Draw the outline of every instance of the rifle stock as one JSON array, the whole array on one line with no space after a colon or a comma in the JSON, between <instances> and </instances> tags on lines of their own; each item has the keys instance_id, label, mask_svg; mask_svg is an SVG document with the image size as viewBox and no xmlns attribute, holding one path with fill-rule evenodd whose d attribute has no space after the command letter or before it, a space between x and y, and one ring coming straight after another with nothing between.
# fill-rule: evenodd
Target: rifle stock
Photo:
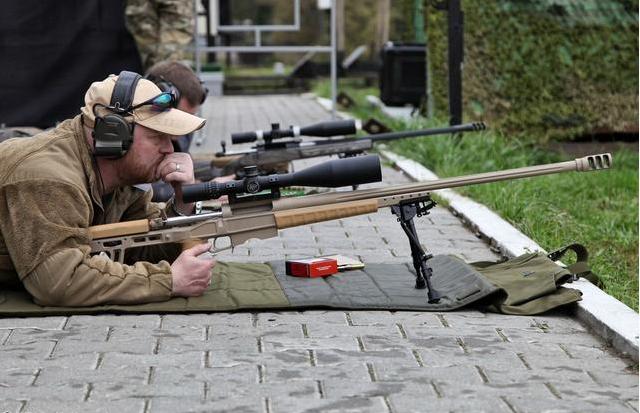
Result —
<instances>
[{"instance_id":1,"label":"rifle stock","mask_svg":"<svg viewBox=\"0 0 640 413\"><path fill-rule=\"evenodd\" d=\"M609 153L588 156L570 161L448 178L425 182L343 192L337 192L288 198L270 199L225 205L222 211L192 216L127 222L90 227L92 253L107 252L113 260L123 261L125 250L134 247L172 242L213 239L228 237L232 248L251 239L263 239L277 236L279 229L287 228L372 213L381 208L392 206L408 200L419 200L429 196L433 190L508 180L573 171L583 172L609 169L613 161Z\"/></svg>"}]
</instances>

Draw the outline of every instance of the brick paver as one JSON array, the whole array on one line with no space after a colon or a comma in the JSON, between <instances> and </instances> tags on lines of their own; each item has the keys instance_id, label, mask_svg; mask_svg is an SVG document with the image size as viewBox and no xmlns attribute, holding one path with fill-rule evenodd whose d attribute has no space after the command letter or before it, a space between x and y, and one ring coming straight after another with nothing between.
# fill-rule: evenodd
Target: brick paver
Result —
<instances>
[{"instance_id":1,"label":"brick paver","mask_svg":"<svg viewBox=\"0 0 640 413\"><path fill-rule=\"evenodd\" d=\"M508 412L570 411L629 412L638 410L638 375L631 362L611 352L606 344L568 314L561 312L532 317L507 316L468 310L451 313L368 311L322 311L123 316L115 315L0 319L0 412L78 411L132 412L165 411L319 412L326 411L374 412L475 411ZM278 239L251 242L219 257L244 261L282 260L286 257L336 253L358 256L366 262L407 263L410 253L406 239L388 210L366 216L284 230ZM218 140L232 132L268 128L270 122L302 125L329 118L327 113L311 99L287 96L211 98L206 109L209 136L196 151L218 151ZM457 254L468 260L494 259L496 255L444 208L436 207L431 215L416 222L422 241L431 252ZM385 184L407 181L399 172L385 167L383 172ZM319 160L295 163L296 170Z\"/></svg>"}]
</instances>

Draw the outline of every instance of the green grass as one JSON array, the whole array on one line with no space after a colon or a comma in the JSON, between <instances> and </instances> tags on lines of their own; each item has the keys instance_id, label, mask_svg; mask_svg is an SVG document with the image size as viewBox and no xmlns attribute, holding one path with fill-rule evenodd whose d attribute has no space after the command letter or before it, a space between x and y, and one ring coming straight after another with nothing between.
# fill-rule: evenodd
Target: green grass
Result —
<instances>
[{"instance_id":1,"label":"green grass","mask_svg":"<svg viewBox=\"0 0 640 413\"><path fill-rule=\"evenodd\" d=\"M575 242L585 245L590 253L590 263L594 272L600 276L604 290L637 311L638 301L638 153L621 150L614 155L613 168L607 171L582 173L574 172L460 188L456 190L489 207L544 248L550 250ZM569 160L569 158L538 146L534 140L504 136L498 131L490 130L480 133L465 133L459 140L447 136L411 139L394 142L390 147L393 151L422 163L442 177L446 177ZM362 120L374 116L397 129L442 126L445 122L421 120L409 125L388 119L378 111L374 111L364 103L364 94L376 94L376 90L352 90L347 87L346 92L360 104L351 111ZM326 94L324 85L316 88L316 93Z\"/></svg>"}]
</instances>

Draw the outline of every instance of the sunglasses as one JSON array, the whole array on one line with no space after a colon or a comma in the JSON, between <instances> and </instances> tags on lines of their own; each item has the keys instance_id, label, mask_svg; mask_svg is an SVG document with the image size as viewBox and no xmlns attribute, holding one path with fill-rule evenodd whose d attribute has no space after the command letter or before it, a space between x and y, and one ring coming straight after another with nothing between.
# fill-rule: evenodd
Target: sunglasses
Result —
<instances>
[{"instance_id":1,"label":"sunglasses","mask_svg":"<svg viewBox=\"0 0 640 413\"><path fill-rule=\"evenodd\" d=\"M172 108L176 106L176 101L175 97L172 93L164 92L143 102L133 106L125 111L130 112L143 106L151 106L153 110L161 111L165 111Z\"/></svg>"}]
</instances>

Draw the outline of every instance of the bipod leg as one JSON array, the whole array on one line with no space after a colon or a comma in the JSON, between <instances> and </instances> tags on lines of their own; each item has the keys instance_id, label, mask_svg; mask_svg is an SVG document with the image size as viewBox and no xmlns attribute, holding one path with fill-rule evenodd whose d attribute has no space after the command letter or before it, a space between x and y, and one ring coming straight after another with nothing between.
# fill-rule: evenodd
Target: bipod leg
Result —
<instances>
[{"instance_id":1,"label":"bipod leg","mask_svg":"<svg viewBox=\"0 0 640 413\"><path fill-rule=\"evenodd\" d=\"M426 265L421 264L432 257L424 253L419 245L417 248L414 236L416 229L413 220L409 220L408 222L401 222L402 227L409 240L410 247L412 256L413 266L416 272L416 289L423 289L427 288L426 278L427 274L425 270ZM423 255L426 259L422 260Z\"/></svg>"},{"instance_id":2,"label":"bipod leg","mask_svg":"<svg viewBox=\"0 0 640 413\"><path fill-rule=\"evenodd\" d=\"M427 289L428 303L438 303L441 297L431 284L432 269L426 262L434 256L424 251L420 243L413 219L416 215L420 216L428 214L428 210L435 206L435 203L428 197L427 202L419 200L412 201L391 207L393 213L397 216L401 226L409 240L412 256L413 264L416 274L416 289Z\"/></svg>"}]
</instances>

